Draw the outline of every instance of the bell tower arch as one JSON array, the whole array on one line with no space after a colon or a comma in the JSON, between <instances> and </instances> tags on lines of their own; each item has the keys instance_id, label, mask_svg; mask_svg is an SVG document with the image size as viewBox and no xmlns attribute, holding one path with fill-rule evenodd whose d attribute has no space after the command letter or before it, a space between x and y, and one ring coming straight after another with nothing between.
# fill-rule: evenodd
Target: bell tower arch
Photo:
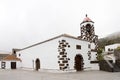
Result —
<instances>
[{"instance_id":1,"label":"bell tower arch","mask_svg":"<svg viewBox=\"0 0 120 80\"><path fill-rule=\"evenodd\" d=\"M86 13L86 16L82 22L83 23L80 23L81 34L80 39L86 40L90 42L90 43L94 43L95 45L95 49L93 50L97 50L98 48L98 37L96 34L95 36L94 23L87 15Z\"/></svg>"}]
</instances>

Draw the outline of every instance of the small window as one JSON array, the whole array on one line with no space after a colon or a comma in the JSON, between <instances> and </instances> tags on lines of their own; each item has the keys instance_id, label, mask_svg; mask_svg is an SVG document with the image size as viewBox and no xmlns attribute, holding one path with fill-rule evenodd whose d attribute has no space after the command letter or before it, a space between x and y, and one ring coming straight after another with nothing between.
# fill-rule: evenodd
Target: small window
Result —
<instances>
[{"instance_id":1,"label":"small window","mask_svg":"<svg viewBox=\"0 0 120 80\"><path fill-rule=\"evenodd\" d=\"M113 49L110 50L113 51Z\"/></svg>"},{"instance_id":2,"label":"small window","mask_svg":"<svg viewBox=\"0 0 120 80\"><path fill-rule=\"evenodd\" d=\"M19 58L21 55L22 54L19 54Z\"/></svg>"},{"instance_id":3,"label":"small window","mask_svg":"<svg viewBox=\"0 0 120 80\"><path fill-rule=\"evenodd\" d=\"M76 49L81 49L81 45L76 45Z\"/></svg>"},{"instance_id":4,"label":"small window","mask_svg":"<svg viewBox=\"0 0 120 80\"><path fill-rule=\"evenodd\" d=\"M91 46L92 45L88 44L88 48L91 48Z\"/></svg>"},{"instance_id":5,"label":"small window","mask_svg":"<svg viewBox=\"0 0 120 80\"><path fill-rule=\"evenodd\" d=\"M62 42L66 42L66 40L62 40Z\"/></svg>"},{"instance_id":6,"label":"small window","mask_svg":"<svg viewBox=\"0 0 120 80\"><path fill-rule=\"evenodd\" d=\"M108 51L110 51L110 48L108 48Z\"/></svg>"},{"instance_id":7,"label":"small window","mask_svg":"<svg viewBox=\"0 0 120 80\"><path fill-rule=\"evenodd\" d=\"M5 69L6 65L6 62L1 62L1 68L4 69Z\"/></svg>"}]
</instances>

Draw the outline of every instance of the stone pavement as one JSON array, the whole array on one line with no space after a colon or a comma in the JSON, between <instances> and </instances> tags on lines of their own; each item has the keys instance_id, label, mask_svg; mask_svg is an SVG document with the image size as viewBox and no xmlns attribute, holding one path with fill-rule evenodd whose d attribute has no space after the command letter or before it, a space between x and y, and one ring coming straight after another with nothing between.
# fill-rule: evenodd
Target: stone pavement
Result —
<instances>
[{"instance_id":1,"label":"stone pavement","mask_svg":"<svg viewBox=\"0 0 120 80\"><path fill-rule=\"evenodd\" d=\"M4 70L0 69L0 80L120 80L120 72L110 73L112 72L97 71L90 71L74 72L70 71L72 72L64 72L66 73L62 72L61 73L59 72L52 72L54 73L45 71L40 71L36 72L38 71L23 70Z\"/></svg>"}]
</instances>

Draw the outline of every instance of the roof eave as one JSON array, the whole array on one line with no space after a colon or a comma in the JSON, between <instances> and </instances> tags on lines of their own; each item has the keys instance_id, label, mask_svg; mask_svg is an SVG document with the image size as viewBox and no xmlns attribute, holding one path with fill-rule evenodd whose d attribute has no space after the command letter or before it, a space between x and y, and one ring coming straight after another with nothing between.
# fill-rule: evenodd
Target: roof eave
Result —
<instances>
[{"instance_id":1,"label":"roof eave","mask_svg":"<svg viewBox=\"0 0 120 80\"><path fill-rule=\"evenodd\" d=\"M80 23L80 25L87 22L90 22L95 23L92 21L82 21L84 22Z\"/></svg>"},{"instance_id":2,"label":"roof eave","mask_svg":"<svg viewBox=\"0 0 120 80\"><path fill-rule=\"evenodd\" d=\"M80 39L76 37L66 34L62 34L62 35L57 36L44 41L37 43L27 47L23 48L18 51L20 51L30 48L36 46L40 44L46 43L47 42L58 38L63 37L73 38L73 39L85 41L85 40Z\"/></svg>"}]
</instances>

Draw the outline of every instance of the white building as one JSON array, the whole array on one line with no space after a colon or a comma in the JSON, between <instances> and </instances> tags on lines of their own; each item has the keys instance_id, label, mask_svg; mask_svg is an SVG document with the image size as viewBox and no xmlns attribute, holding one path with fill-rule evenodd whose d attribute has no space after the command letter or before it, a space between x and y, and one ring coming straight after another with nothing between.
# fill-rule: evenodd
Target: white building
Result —
<instances>
[{"instance_id":1,"label":"white building","mask_svg":"<svg viewBox=\"0 0 120 80\"><path fill-rule=\"evenodd\" d=\"M115 49L120 46L120 44L118 43L114 44L105 46L105 49L104 56L105 54L104 58L108 60L113 60L114 64L116 59L114 53L115 55L114 50Z\"/></svg>"},{"instance_id":2,"label":"white building","mask_svg":"<svg viewBox=\"0 0 120 80\"><path fill-rule=\"evenodd\" d=\"M105 46L105 52L114 51L114 49L115 49L120 46L120 43L118 43L114 44Z\"/></svg>"},{"instance_id":3,"label":"white building","mask_svg":"<svg viewBox=\"0 0 120 80\"><path fill-rule=\"evenodd\" d=\"M1 68L4 69L14 69L21 68L21 60L13 55L9 55L5 57L1 60Z\"/></svg>"},{"instance_id":4,"label":"white building","mask_svg":"<svg viewBox=\"0 0 120 80\"><path fill-rule=\"evenodd\" d=\"M24 48L18 51L16 51L16 56L22 60L22 65L21 65L23 68L36 69L36 70L41 69L50 69L65 70L74 69L78 68L78 70L93 69L98 69L98 64L94 62L96 62L97 61L96 56L97 55L96 48L95 38L96 38L92 32L94 31L93 26L93 20L92 22L86 15L86 17L82 23L80 24L84 23L82 24L86 23L86 25L83 26L83 25L81 26L86 27L85 28L87 35L87 41L86 39L82 39L79 35L79 38L77 37L72 36L65 34L60 35L55 37L41 42ZM89 24L89 31L88 31L87 27L87 23ZM87 20L89 19L89 21Z\"/></svg>"}]
</instances>

